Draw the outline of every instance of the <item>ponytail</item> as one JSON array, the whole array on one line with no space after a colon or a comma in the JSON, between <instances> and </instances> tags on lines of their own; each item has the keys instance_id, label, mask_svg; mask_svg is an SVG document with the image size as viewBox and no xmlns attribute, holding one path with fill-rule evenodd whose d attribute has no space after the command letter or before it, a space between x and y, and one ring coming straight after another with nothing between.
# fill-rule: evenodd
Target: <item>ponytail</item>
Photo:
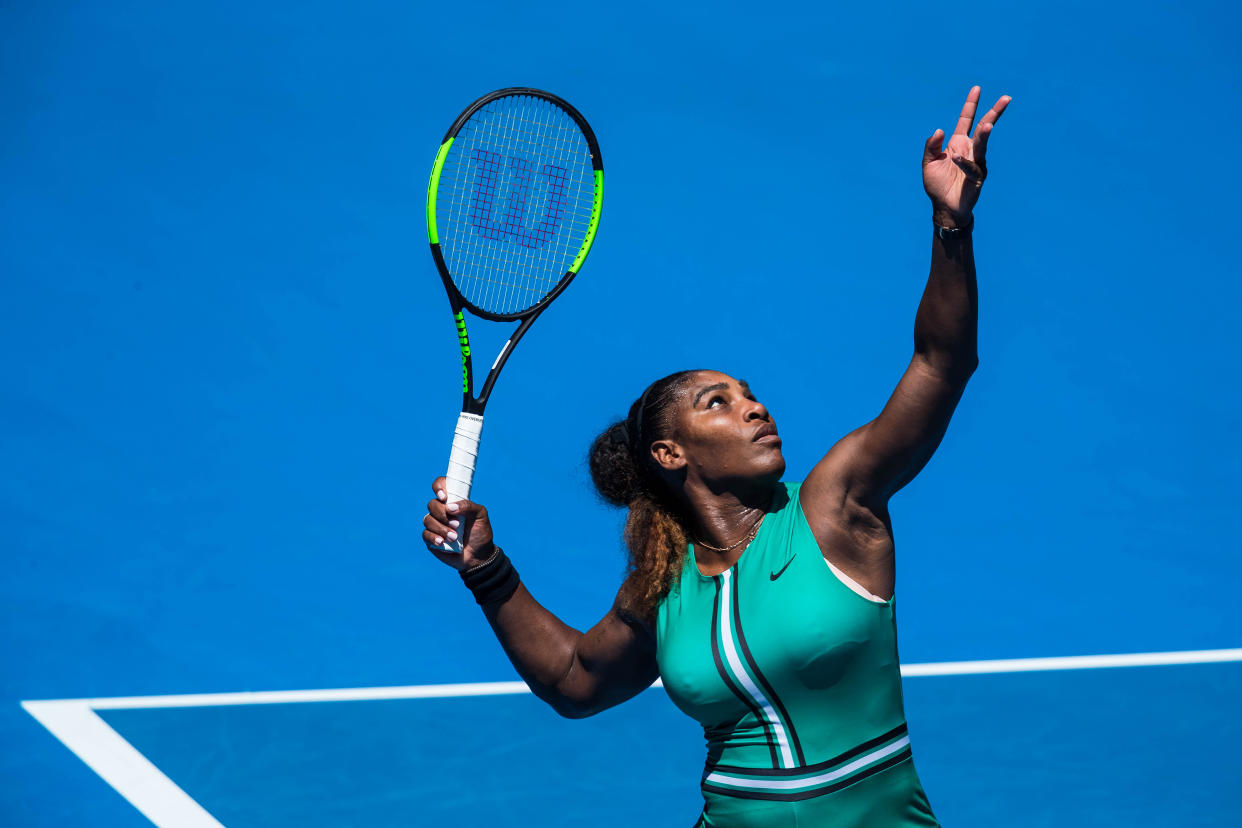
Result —
<instances>
[{"instance_id":1,"label":"ponytail","mask_svg":"<svg viewBox=\"0 0 1242 828\"><path fill-rule=\"evenodd\" d=\"M623 535L628 552L627 575L619 592L620 608L636 616L653 628L657 606L680 576L687 550L687 532L681 506L658 474L649 449L654 441L672 436L673 414L679 393L694 371L683 371L655 381L633 405L626 420L616 422L598 436L592 444L588 461L592 478L601 497L612 505L629 508Z\"/></svg>"}]
</instances>

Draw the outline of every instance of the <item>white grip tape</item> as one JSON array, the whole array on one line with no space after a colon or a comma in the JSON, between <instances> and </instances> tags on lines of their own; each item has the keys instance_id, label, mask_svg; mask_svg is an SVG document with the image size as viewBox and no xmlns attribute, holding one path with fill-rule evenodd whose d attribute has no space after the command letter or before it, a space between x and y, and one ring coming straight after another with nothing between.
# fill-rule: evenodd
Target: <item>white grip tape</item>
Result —
<instances>
[{"instance_id":1,"label":"white grip tape","mask_svg":"<svg viewBox=\"0 0 1242 828\"><path fill-rule=\"evenodd\" d=\"M447 503L470 499L473 476L476 466L483 420L483 416L464 412L459 417L456 427L446 475L446 487ZM460 540L443 545L446 551L461 553Z\"/></svg>"}]
</instances>

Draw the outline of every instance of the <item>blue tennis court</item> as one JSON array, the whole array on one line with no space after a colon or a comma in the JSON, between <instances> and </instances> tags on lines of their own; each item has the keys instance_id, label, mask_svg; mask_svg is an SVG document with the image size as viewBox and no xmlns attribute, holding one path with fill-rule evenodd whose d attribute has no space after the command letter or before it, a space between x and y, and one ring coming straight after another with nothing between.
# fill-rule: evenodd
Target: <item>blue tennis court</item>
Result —
<instances>
[{"instance_id":1,"label":"blue tennis court","mask_svg":"<svg viewBox=\"0 0 1242 828\"><path fill-rule=\"evenodd\" d=\"M524 690L471 597L418 540L431 479L442 473L461 396L452 320L426 246L423 199L437 142L465 103L509 84L547 88L577 105L597 132L609 177L598 239L581 276L521 343L490 402L476 489L532 595L580 630L607 611L622 575L621 515L596 500L584 461L589 444L656 376L706 365L746 378L780 423L789 480L801 479L834 441L878 412L909 359L912 320L927 273L927 204L918 175L923 140L951 124L971 84L1014 99L991 140L987 189L976 211L981 361L936 458L893 502L906 713L920 777L945 826L1234 826L1242 667L1242 610L1229 594L1240 575L1238 306L1238 12L1222 3L971 7L659 6L157 3L0 6L0 344L0 548L0 824L18 826L692 825L700 808L703 732L657 688L587 721L565 721ZM495 353L505 336L476 325L478 352Z\"/></svg>"}]
</instances>

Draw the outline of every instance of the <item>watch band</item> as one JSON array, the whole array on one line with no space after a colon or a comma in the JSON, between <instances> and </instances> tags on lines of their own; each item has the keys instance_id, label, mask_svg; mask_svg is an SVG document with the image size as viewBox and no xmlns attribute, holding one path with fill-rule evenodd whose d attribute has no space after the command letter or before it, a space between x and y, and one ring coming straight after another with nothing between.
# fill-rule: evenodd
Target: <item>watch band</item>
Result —
<instances>
[{"instance_id":1,"label":"watch band","mask_svg":"<svg viewBox=\"0 0 1242 828\"><path fill-rule=\"evenodd\" d=\"M959 227L949 228L934 224L935 235L940 239L945 241L949 240L958 239L973 229L973 218L971 223L963 227Z\"/></svg>"}]
</instances>

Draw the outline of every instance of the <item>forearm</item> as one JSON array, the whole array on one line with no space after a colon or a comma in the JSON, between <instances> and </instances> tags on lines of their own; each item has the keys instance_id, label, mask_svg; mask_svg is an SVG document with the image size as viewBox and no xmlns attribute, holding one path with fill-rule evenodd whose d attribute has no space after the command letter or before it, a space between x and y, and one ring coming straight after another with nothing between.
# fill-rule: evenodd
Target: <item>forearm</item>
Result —
<instances>
[{"instance_id":1,"label":"forearm","mask_svg":"<svg viewBox=\"0 0 1242 828\"><path fill-rule=\"evenodd\" d=\"M965 382L977 366L977 288L971 231L966 230L953 237L942 239L933 234L930 273L924 293L916 314L914 336L916 354L920 356L940 375L956 382Z\"/></svg>"},{"instance_id":2,"label":"forearm","mask_svg":"<svg viewBox=\"0 0 1242 828\"><path fill-rule=\"evenodd\" d=\"M499 604L484 605L484 613L505 653L521 677L536 695L563 715L574 715L584 700L571 697L564 681L571 673L583 634L563 622L538 602L522 584L511 597Z\"/></svg>"}]
</instances>

